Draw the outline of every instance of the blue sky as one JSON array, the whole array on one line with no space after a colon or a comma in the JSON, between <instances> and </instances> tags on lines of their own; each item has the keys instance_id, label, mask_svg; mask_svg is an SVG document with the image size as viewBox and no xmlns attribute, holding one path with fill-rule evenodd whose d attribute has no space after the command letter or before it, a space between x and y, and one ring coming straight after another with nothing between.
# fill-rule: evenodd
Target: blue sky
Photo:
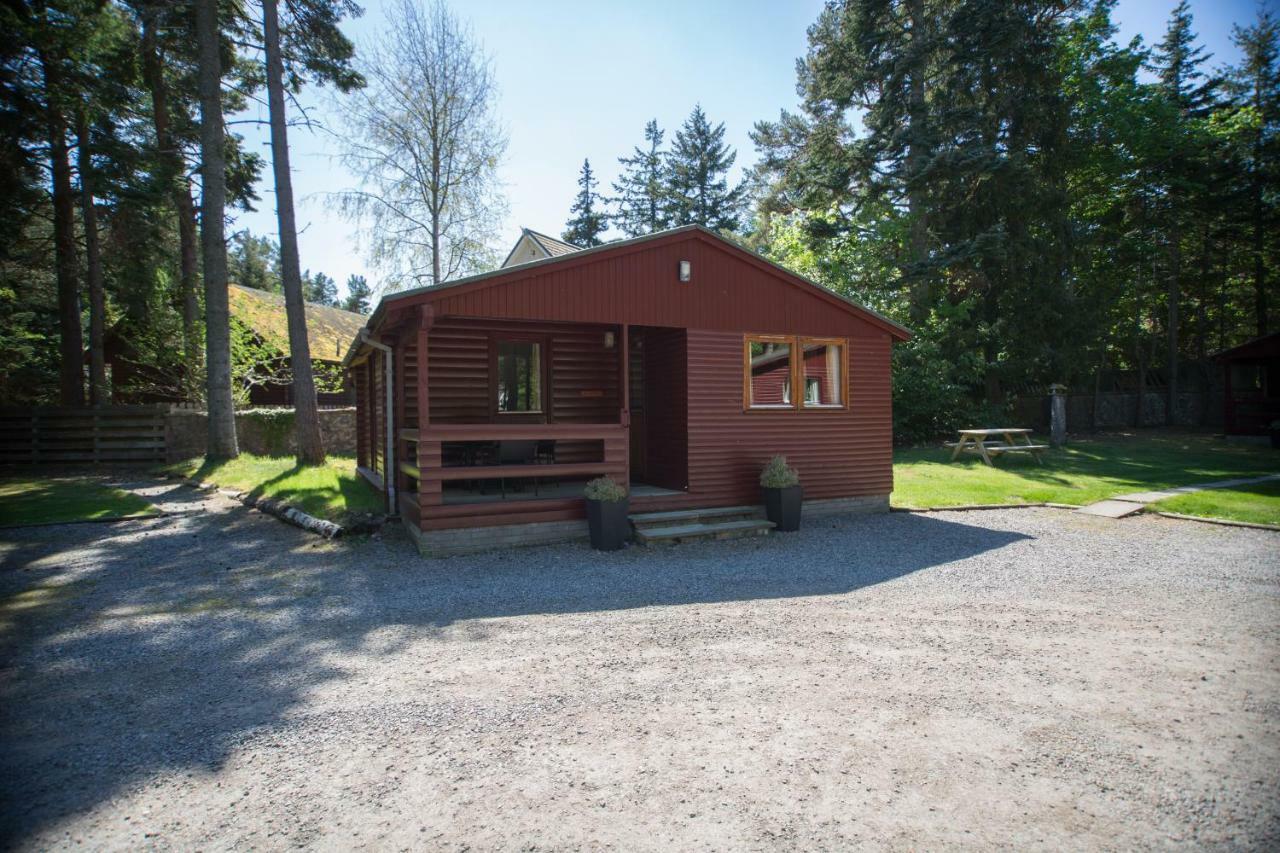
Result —
<instances>
[{"instance_id":1,"label":"blue sky","mask_svg":"<svg viewBox=\"0 0 1280 853\"><path fill-rule=\"evenodd\" d=\"M567 219L583 157L589 157L606 194L617 171L617 159L642 142L643 124L655 117L670 137L698 101L713 121L726 123L726 139L738 152L737 173L756 159L748 134L753 123L796 105L794 61L806 50L806 29L822 8L821 0L773 2L716 0L628 3L587 2L535 3L495 0L455 2L452 7L468 22L492 59L501 91L498 111L509 133L508 155L501 172L511 211L494 244L506 250L524 226L558 235ZM302 267L332 275L343 292L350 273L366 274L376 286L380 278L362 257L352 226L330 209L324 194L354 184L335 159L335 144L328 134L296 128L290 132ZM1196 29L1217 65L1236 61L1237 53L1230 41L1232 23L1252 23L1259 5L1253 0L1191 0ZM1149 45L1160 39L1175 0L1120 0L1115 16L1123 42L1140 34ZM257 212L239 214L234 228L275 236L274 197L266 168ZM365 0L366 15L343 26L357 44L384 25L381 0ZM335 126L332 98L310 90L302 98L314 121ZM241 126L249 146L270 157L265 127ZM265 117L265 109L254 108L244 117ZM1274 11L1280 0L1263 0Z\"/></svg>"}]
</instances>

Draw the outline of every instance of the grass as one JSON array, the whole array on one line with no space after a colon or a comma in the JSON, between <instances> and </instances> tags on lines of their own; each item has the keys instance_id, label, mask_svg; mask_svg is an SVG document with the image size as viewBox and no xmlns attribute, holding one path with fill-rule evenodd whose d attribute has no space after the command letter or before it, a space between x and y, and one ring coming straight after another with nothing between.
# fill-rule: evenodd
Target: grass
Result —
<instances>
[{"instance_id":1,"label":"grass","mask_svg":"<svg viewBox=\"0 0 1280 853\"><path fill-rule=\"evenodd\" d=\"M24 478L0 479L0 527L120 519L156 515L160 511L147 501L137 495L90 480L75 478Z\"/></svg>"},{"instance_id":2,"label":"grass","mask_svg":"<svg viewBox=\"0 0 1280 853\"><path fill-rule=\"evenodd\" d=\"M207 463L199 459L168 466L167 471L251 494L255 497L266 497L285 502L311 515L341 523L363 516L382 512L384 508L382 496L355 472L355 461L352 457L329 456L325 465L302 467L291 457L274 457L243 454L236 459L217 463Z\"/></svg>"},{"instance_id":3,"label":"grass","mask_svg":"<svg viewBox=\"0 0 1280 853\"><path fill-rule=\"evenodd\" d=\"M1229 489L1215 489L1183 495L1155 503L1150 508L1160 511L1203 517L1263 524L1280 525L1280 479Z\"/></svg>"},{"instance_id":4,"label":"grass","mask_svg":"<svg viewBox=\"0 0 1280 853\"><path fill-rule=\"evenodd\" d=\"M988 504L1048 502L1081 505L1125 493L1280 472L1280 454L1266 447L1234 445L1206 434L1136 432L1072 440L1066 448L1045 452L1043 467L1027 454L1009 455L997 459L995 468L972 456L950 463L950 448L912 448L895 452L893 505L914 508Z\"/></svg>"}]
</instances>

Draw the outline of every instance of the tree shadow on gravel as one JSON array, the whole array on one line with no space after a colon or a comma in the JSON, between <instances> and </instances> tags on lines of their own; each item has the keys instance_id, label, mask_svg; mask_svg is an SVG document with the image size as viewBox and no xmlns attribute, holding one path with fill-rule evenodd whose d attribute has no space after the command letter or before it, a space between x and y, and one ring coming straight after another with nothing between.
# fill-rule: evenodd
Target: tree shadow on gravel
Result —
<instances>
[{"instance_id":1,"label":"tree shadow on gravel","mask_svg":"<svg viewBox=\"0 0 1280 853\"><path fill-rule=\"evenodd\" d=\"M61 820L123 795L156 775L218 769L239 744L287 721L319 684L352 677L349 654L395 654L405 637L444 643L462 641L445 627L469 620L844 594L996 549L1027 537L931 517L901 514L810 522L801 533L752 540L600 554L578 545L508 551L444 560L422 560L398 530L381 539L328 544L257 513L237 508L215 512L192 511L155 520L0 531L0 840L0 848L41 844Z\"/></svg>"}]
</instances>

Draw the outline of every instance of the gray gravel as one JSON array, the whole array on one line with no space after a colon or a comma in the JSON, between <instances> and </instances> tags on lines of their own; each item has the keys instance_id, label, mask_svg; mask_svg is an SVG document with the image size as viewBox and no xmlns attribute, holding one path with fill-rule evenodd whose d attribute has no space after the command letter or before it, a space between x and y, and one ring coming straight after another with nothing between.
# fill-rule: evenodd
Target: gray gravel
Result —
<instances>
[{"instance_id":1,"label":"gray gravel","mask_svg":"<svg viewBox=\"0 0 1280 853\"><path fill-rule=\"evenodd\" d=\"M877 516L811 523L799 534L601 556L577 545L426 562L396 530L381 539L328 543L218 497L164 482L145 489L176 515L149 521L0 530L0 790L4 845L25 848L249 847L498 848L931 848L1002 844L1044 848L1277 847L1280 828L1280 534L1148 517L1111 521L1050 509Z\"/></svg>"}]
</instances>

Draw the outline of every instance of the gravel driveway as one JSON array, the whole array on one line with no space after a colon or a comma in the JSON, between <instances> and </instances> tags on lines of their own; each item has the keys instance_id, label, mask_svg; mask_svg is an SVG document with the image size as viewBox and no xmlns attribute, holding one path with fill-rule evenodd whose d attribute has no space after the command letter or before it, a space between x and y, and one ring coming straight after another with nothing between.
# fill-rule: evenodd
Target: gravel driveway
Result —
<instances>
[{"instance_id":1,"label":"gravel driveway","mask_svg":"<svg viewBox=\"0 0 1280 853\"><path fill-rule=\"evenodd\" d=\"M1280 843L1280 534L1145 517L1113 522L1052 509L891 515L814 523L796 535L605 555L570 545L439 561L420 560L398 531L379 539L328 544L224 499L165 483L145 489L175 515L149 521L0 530L0 787L4 847L395 848L929 848L986 845L1086 848L1197 846L1273 849Z\"/></svg>"}]
</instances>

